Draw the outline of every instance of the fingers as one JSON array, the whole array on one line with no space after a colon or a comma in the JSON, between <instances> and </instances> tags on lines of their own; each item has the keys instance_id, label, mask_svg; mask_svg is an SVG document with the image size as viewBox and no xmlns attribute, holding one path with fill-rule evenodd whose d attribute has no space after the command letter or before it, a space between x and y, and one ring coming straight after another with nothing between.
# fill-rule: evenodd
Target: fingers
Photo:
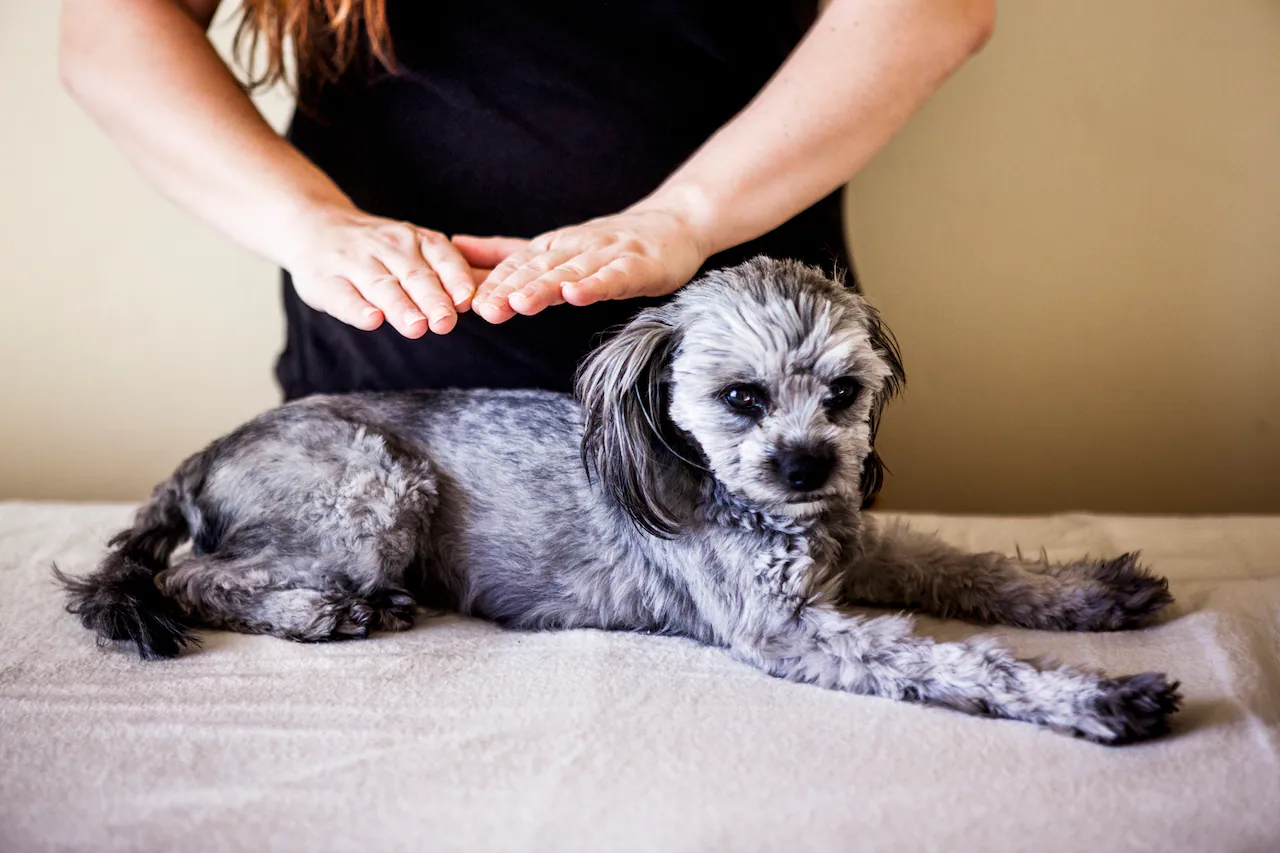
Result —
<instances>
[{"instance_id":1,"label":"fingers","mask_svg":"<svg viewBox=\"0 0 1280 853\"><path fill-rule=\"evenodd\" d=\"M535 258L506 278L503 284L494 290L495 297L507 292L507 302L512 312L532 316L551 306L566 303L579 307L602 301L624 299L643 294L657 287L658 283L653 281L656 272L646 259L631 255L619 256L613 247L581 253L561 262L545 273L530 272L555 261Z\"/></svg>"},{"instance_id":2,"label":"fingers","mask_svg":"<svg viewBox=\"0 0 1280 853\"><path fill-rule=\"evenodd\" d=\"M385 318L383 312L363 298L360 293L350 281L341 277L331 277L319 284L322 294L319 299L313 298L303 299L311 306L327 313L342 322L364 331L371 331L379 327ZM299 290L300 297L303 291Z\"/></svg>"},{"instance_id":3,"label":"fingers","mask_svg":"<svg viewBox=\"0 0 1280 853\"><path fill-rule=\"evenodd\" d=\"M405 337L418 338L427 333L446 334L455 327L459 311L468 311L478 286L491 275L498 261L471 264L461 250L442 234L402 222L345 209L339 213L317 217L299 264L288 264L296 292L310 307L326 312L356 328L373 330L386 321ZM463 238L461 244L474 249L478 257L504 258L514 249L528 247L528 241L505 238Z\"/></svg>"},{"instance_id":4,"label":"fingers","mask_svg":"<svg viewBox=\"0 0 1280 853\"><path fill-rule=\"evenodd\" d=\"M596 270L591 274L576 281L565 284L562 289L564 300L570 304L579 307L606 300L623 299L638 294L637 283L643 283L652 273L643 259L627 256L614 259Z\"/></svg>"},{"instance_id":5,"label":"fingers","mask_svg":"<svg viewBox=\"0 0 1280 853\"><path fill-rule=\"evenodd\" d=\"M497 266L511 254L529 248L529 240L506 237L478 237L469 235L455 234L452 240L453 245L458 249L465 260L471 267L491 269Z\"/></svg>"},{"instance_id":6,"label":"fingers","mask_svg":"<svg viewBox=\"0 0 1280 853\"><path fill-rule=\"evenodd\" d=\"M490 323L501 323L518 314L532 315L557 304L588 305L598 301L669 293L692 276L703 259L681 222L648 213L624 213L549 232L532 239L455 235L454 239L412 225L350 211L323 222L312 251L305 252L305 269L289 268L299 293L308 303L358 328L376 328L385 320L405 337L416 338L430 331L441 335L454 329L459 311L473 310Z\"/></svg>"},{"instance_id":7,"label":"fingers","mask_svg":"<svg viewBox=\"0 0 1280 853\"><path fill-rule=\"evenodd\" d=\"M529 248L513 253L495 267L492 272L477 290L472 306L474 311L491 323L499 323L510 319L516 313L507 299L511 293L522 288L531 281L577 254L575 250L563 250L542 252Z\"/></svg>"},{"instance_id":8,"label":"fingers","mask_svg":"<svg viewBox=\"0 0 1280 853\"><path fill-rule=\"evenodd\" d=\"M364 297L383 312L396 330L406 337L417 338L429 331L435 334L448 334L456 325L458 312L468 310L476 285L471 267L449 240L439 233L404 225L385 228L381 233L378 250L373 257L357 263L347 276Z\"/></svg>"},{"instance_id":9,"label":"fingers","mask_svg":"<svg viewBox=\"0 0 1280 853\"><path fill-rule=\"evenodd\" d=\"M416 241L396 252L382 252L381 263L427 322L427 329L436 334L445 334L453 329L457 321L456 302L468 303L474 286L469 268L441 235L416 235ZM415 324L409 337L418 337L420 333ZM433 263L425 257L429 253L437 260ZM446 248L440 252L442 242Z\"/></svg>"},{"instance_id":10,"label":"fingers","mask_svg":"<svg viewBox=\"0 0 1280 853\"><path fill-rule=\"evenodd\" d=\"M389 323L402 335L409 338L419 338L429 330L428 318L406 292L399 277L393 274L378 260L368 259L355 265L347 276L363 298L381 311ZM420 282L424 293L429 289L419 276L402 273L416 288ZM440 294L439 300L448 303L437 283L433 285ZM429 310L440 306L428 301Z\"/></svg>"},{"instance_id":11,"label":"fingers","mask_svg":"<svg viewBox=\"0 0 1280 853\"><path fill-rule=\"evenodd\" d=\"M471 265L456 246L441 234L434 232L422 232L418 248L423 259L431 266L455 308L464 311L469 307L476 287L472 274ZM482 264L488 268L492 264Z\"/></svg>"},{"instance_id":12,"label":"fingers","mask_svg":"<svg viewBox=\"0 0 1280 853\"><path fill-rule=\"evenodd\" d=\"M453 329L457 321L457 311L450 296L435 271L425 265L407 272L393 272L403 291L426 319L430 331L436 334L446 334Z\"/></svg>"},{"instance_id":13,"label":"fingers","mask_svg":"<svg viewBox=\"0 0 1280 853\"><path fill-rule=\"evenodd\" d=\"M591 276L616 259L616 251L609 249L601 249L582 253L561 262L546 272L540 274L532 273L534 277L518 289L513 289L507 300L513 310L524 315L535 314L553 305L562 304L567 301L565 286ZM520 280L516 275L507 280L512 282Z\"/></svg>"}]
</instances>

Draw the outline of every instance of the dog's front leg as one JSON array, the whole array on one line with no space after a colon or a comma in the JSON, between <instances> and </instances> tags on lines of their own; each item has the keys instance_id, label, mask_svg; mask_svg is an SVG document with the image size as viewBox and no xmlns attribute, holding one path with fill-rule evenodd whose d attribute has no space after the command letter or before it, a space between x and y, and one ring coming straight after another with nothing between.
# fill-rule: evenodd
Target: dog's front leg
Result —
<instances>
[{"instance_id":1,"label":"dog's front leg","mask_svg":"<svg viewBox=\"0 0 1280 853\"><path fill-rule=\"evenodd\" d=\"M969 713L1032 722L1108 745L1145 739L1163 733L1179 701L1176 683L1170 684L1163 674L1150 673L1116 678L1065 667L1041 669L982 639L960 643L938 643L912 634L912 621L903 615L863 619L824 605L783 613L747 614L730 645L736 656L776 676L829 688L900 700L920 701Z\"/></svg>"},{"instance_id":2,"label":"dog's front leg","mask_svg":"<svg viewBox=\"0 0 1280 853\"><path fill-rule=\"evenodd\" d=\"M851 602L870 605L912 607L937 616L1045 630L1115 630L1141 626L1153 620L1172 601L1166 579L1151 574L1138 561L1137 553L1106 560L1085 559L1058 564L993 553L969 553L946 544L934 536L918 533L898 523L869 530L861 559L846 569L845 597Z\"/></svg>"}]
</instances>

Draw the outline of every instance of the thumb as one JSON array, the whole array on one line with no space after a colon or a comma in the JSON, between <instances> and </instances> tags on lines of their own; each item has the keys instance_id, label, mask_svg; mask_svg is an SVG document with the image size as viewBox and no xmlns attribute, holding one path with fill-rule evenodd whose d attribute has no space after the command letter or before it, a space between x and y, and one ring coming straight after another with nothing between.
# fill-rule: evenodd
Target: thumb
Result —
<instances>
[{"instance_id":1,"label":"thumb","mask_svg":"<svg viewBox=\"0 0 1280 853\"><path fill-rule=\"evenodd\" d=\"M452 237L453 244L473 268L494 268L511 254L528 247L529 241L524 239L498 236L484 237L457 234Z\"/></svg>"}]
</instances>

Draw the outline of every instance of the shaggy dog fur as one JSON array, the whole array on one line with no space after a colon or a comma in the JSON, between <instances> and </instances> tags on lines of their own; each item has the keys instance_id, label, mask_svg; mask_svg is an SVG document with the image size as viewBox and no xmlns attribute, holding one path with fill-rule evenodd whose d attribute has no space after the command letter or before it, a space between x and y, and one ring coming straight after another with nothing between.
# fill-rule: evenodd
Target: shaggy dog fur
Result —
<instances>
[{"instance_id":1,"label":"shaggy dog fur","mask_svg":"<svg viewBox=\"0 0 1280 853\"><path fill-rule=\"evenodd\" d=\"M759 259L705 275L664 306L644 311L586 360L577 380L578 399L537 391L460 391L313 397L269 411L188 459L154 493L93 575L77 580L63 577L74 613L104 640L132 642L144 658L169 658L193 642L192 627L207 626L306 641L338 640L410 627L418 605L472 614L516 629L602 628L673 634L717 646L774 677L1034 723L1114 745L1163 733L1178 703L1177 685L1153 673L1120 677L1020 660L986 640L940 644L913 634L908 616L851 614L848 604L917 608L935 615L1049 630L1115 630L1143 625L1171 601L1165 580L1148 574L1131 554L1059 565L990 553L972 555L900 526L880 526L861 511L882 480L874 443L879 411L904 378L893 339L864 299L814 269L794 263Z\"/></svg>"}]
</instances>

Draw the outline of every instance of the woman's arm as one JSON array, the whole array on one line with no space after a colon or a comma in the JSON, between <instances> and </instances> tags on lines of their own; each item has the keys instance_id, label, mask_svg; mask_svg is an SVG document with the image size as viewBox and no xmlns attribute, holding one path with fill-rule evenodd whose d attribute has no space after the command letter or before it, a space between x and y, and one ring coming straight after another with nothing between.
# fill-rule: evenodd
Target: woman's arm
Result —
<instances>
[{"instance_id":1,"label":"woman's arm","mask_svg":"<svg viewBox=\"0 0 1280 853\"><path fill-rule=\"evenodd\" d=\"M473 262L497 267L476 294L475 310L494 323L563 302L582 305L602 300L669 293L686 283L708 256L766 233L839 187L867 163L951 73L984 45L994 26L994 0L832 0L805 38L756 98L709 140L654 193L622 213L537 236L526 248L510 241L455 237L455 242Z\"/></svg>"},{"instance_id":2,"label":"woman's arm","mask_svg":"<svg viewBox=\"0 0 1280 853\"><path fill-rule=\"evenodd\" d=\"M456 309L466 309L474 286L468 264L440 233L367 215L356 209L332 181L266 123L204 34L221 0L63 0L59 66L65 86L149 179L171 198L242 245L290 270L300 296L309 304L359 328L374 329L385 319L408 337L450 330L456 321Z\"/></svg>"}]
</instances>

